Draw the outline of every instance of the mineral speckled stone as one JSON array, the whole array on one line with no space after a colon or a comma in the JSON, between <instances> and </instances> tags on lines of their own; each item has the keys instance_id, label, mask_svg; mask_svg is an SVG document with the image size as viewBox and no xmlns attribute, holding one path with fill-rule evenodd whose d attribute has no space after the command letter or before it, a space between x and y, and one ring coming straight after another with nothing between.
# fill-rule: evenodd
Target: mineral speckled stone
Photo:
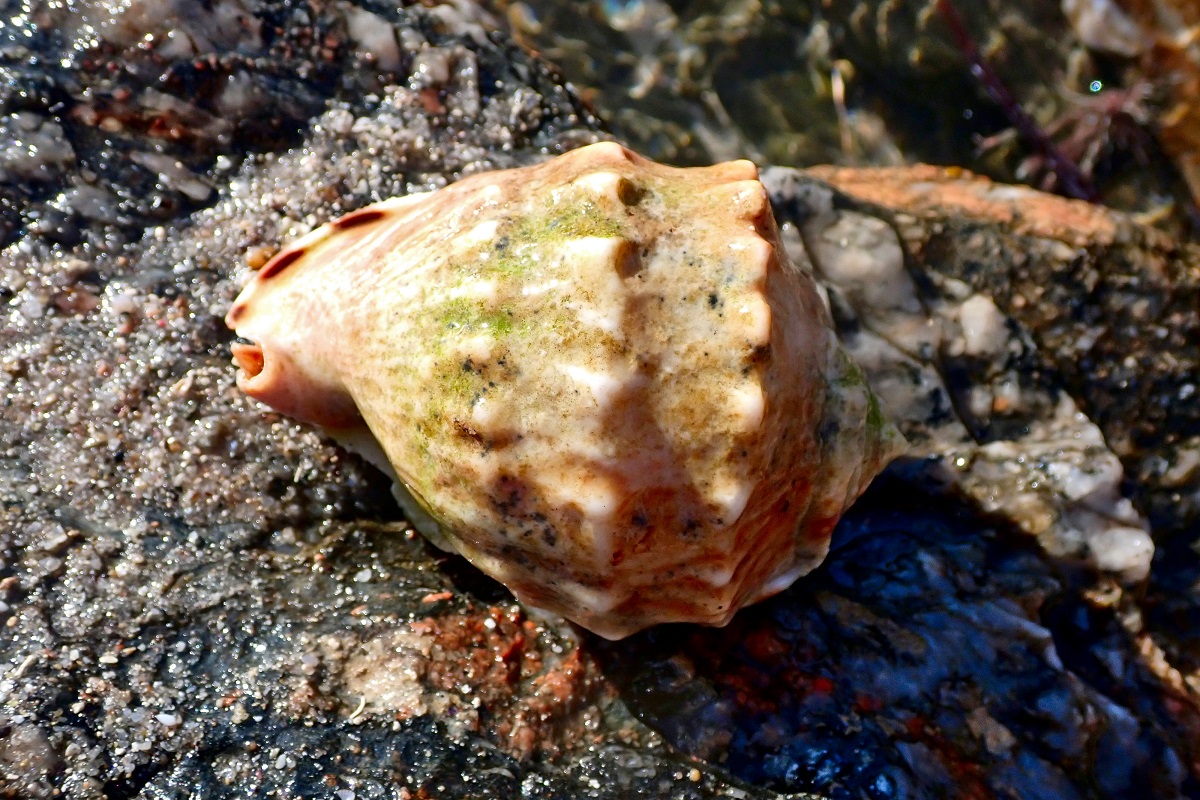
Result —
<instances>
[{"instance_id":1,"label":"mineral speckled stone","mask_svg":"<svg viewBox=\"0 0 1200 800\"><path fill-rule=\"evenodd\" d=\"M286 248L260 270L228 313L227 321L246 341L234 347L243 390L289 415L325 426L333 435L394 468L402 503L414 523L435 542L464 555L531 605L556 612L612 639L667 620L725 624L740 607L777 593L823 560L835 522L903 443L832 333L812 278L785 260L763 186L749 161L684 170L655 164L614 143L599 143L533 167L475 175L437 192L389 200L344 216Z\"/></svg>"}]
</instances>

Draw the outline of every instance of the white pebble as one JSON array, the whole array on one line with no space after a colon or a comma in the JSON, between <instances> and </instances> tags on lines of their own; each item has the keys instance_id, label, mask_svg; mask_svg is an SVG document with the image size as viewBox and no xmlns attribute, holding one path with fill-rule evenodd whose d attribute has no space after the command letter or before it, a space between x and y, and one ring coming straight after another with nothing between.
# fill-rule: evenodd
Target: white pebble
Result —
<instances>
[{"instance_id":1,"label":"white pebble","mask_svg":"<svg viewBox=\"0 0 1200 800\"><path fill-rule=\"evenodd\" d=\"M1003 349L1007 340L1005 333L1005 319L993 301L987 296L975 294L963 302L958 313L963 333L966 354L972 356L989 356L997 353Z\"/></svg>"}]
</instances>

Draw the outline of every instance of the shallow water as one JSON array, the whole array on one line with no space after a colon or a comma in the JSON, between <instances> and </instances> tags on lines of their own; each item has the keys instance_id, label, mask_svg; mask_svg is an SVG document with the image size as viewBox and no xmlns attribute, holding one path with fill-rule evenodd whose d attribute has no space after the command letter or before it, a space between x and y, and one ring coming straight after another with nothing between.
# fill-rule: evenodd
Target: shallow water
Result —
<instances>
[{"instance_id":1,"label":"shallow water","mask_svg":"<svg viewBox=\"0 0 1200 800\"><path fill-rule=\"evenodd\" d=\"M1170 102L1140 100L1141 89L1156 81L1133 62L1083 47L1058 5L1026 0L1005 3L844 0L830 3L774 0L713 0L706 2L615 0L563 3L552 0L489 0L485 5L521 40L558 68L598 110L616 136L654 157L677 163L707 163L741 156L776 165L832 164L882 166L918 162L961 166L1002 180L1069 192L1067 175L1056 176L1038 142L1018 133L1022 113L1071 158L1088 160L1083 170L1105 202L1117 208L1152 212L1160 224L1177 233L1194 233L1194 202L1168 152L1155 141L1154 115L1169 110ZM1113 3L1085 1L1075 5L1100 11ZM960 41L952 16L960 20L969 42ZM1163 75L1160 96L1173 78Z\"/></svg>"}]
</instances>

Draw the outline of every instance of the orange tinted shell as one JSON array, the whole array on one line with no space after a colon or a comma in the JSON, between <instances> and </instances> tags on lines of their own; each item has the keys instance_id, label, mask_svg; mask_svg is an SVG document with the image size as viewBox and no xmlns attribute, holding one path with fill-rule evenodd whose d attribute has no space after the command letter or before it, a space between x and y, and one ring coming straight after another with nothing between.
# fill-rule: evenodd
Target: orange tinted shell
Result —
<instances>
[{"instance_id":1,"label":"orange tinted shell","mask_svg":"<svg viewBox=\"0 0 1200 800\"><path fill-rule=\"evenodd\" d=\"M614 639L666 620L725 624L738 608L781 590L822 560L836 519L901 446L857 369L839 349L811 278L789 264L780 246L764 189L749 161L682 170L650 162L613 143L601 142L536 166L476 175L439 191L379 203L319 229L280 253L256 275L229 312L228 323L250 342L236 351L242 389L287 413L329 427L336 437L363 444L365 426L392 467L411 518L434 542L457 551L529 602Z\"/></svg>"}]
</instances>

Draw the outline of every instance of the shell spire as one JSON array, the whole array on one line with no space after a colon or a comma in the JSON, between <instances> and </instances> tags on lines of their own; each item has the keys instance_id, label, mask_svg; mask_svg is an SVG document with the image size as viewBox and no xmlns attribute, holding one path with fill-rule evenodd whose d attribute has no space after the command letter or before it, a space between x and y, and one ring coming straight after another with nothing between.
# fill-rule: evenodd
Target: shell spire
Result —
<instances>
[{"instance_id":1,"label":"shell spire","mask_svg":"<svg viewBox=\"0 0 1200 800\"><path fill-rule=\"evenodd\" d=\"M740 607L780 591L822 561L836 520L902 445L858 370L839 348L812 280L786 260L756 168L746 160L686 170L655 164L614 143L599 143L532 167L474 175L440 191L379 203L318 229L281 252L256 275L229 312L226 322L250 343L234 346L240 385L249 394L375 453L375 462L392 467L402 503L416 526L441 546L455 549L531 605L556 612L612 639L665 620L725 624Z\"/></svg>"}]
</instances>

